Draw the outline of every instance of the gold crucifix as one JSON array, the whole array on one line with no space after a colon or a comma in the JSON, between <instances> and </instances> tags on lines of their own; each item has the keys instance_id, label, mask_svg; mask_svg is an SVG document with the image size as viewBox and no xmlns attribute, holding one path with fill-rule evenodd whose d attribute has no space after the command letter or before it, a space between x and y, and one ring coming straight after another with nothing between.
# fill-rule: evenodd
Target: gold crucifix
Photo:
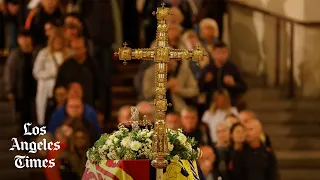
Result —
<instances>
[{"instance_id":1,"label":"gold crucifix","mask_svg":"<svg viewBox=\"0 0 320 180\"><path fill-rule=\"evenodd\" d=\"M168 164L164 157L168 154L168 145L166 132L165 119L165 114L168 105L166 97L167 77L167 63L171 60L191 60L199 62L204 59L205 53L198 45L196 50L175 49L171 48L168 44L168 26L167 17L171 14L169 8L165 7L165 3L162 3L162 7L158 7L156 12L153 12L157 19L156 46L152 48L132 49L127 47L127 43L124 43L124 47L120 48L115 54L119 56L119 59L124 61L125 65L126 61L134 59L143 60L153 60L155 63L155 98L153 104L155 107L155 124L153 140L152 145L152 150L155 158L152 162L153 166L158 169L164 169Z\"/></svg>"}]
</instances>

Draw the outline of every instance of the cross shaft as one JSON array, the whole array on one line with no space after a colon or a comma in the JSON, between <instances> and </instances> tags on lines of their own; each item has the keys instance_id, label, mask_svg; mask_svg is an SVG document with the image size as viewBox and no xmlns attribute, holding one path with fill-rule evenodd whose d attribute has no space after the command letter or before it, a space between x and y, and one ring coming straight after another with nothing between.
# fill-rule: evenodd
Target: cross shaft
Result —
<instances>
[{"instance_id":1,"label":"cross shaft","mask_svg":"<svg viewBox=\"0 0 320 180\"><path fill-rule=\"evenodd\" d=\"M151 48L133 49L129 48L125 42L123 47L119 48L119 51L115 53L118 55L120 60L123 60L125 64L126 61L134 59L143 60L153 60L155 63L155 98L153 104L155 107L155 124L153 140L152 145L152 150L155 158L156 159L152 161L152 165L158 169L162 169L166 167L168 163L165 159L165 156L168 155L168 145L166 132L165 119L165 114L168 105L166 97L167 81L167 63L171 60L191 60L199 62L204 59L205 53L199 46L194 50L175 49L171 48L168 44L168 24L167 19L170 14L170 9L163 6L166 4L162 4L162 7L157 7L157 12L153 12L153 15L156 15L157 21L156 44L155 48Z\"/></svg>"}]
</instances>

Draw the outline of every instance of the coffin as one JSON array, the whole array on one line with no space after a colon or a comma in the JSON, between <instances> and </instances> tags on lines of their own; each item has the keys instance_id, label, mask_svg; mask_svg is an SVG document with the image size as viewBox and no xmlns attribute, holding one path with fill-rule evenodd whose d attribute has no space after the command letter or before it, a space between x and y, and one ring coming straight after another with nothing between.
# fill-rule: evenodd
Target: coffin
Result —
<instances>
[{"instance_id":1,"label":"coffin","mask_svg":"<svg viewBox=\"0 0 320 180\"><path fill-rule=\"evenodd\" d=\"M98 164L93 164L89 159L86 164L86 168L83 175L82 180L156 180L156 169L151 166L151 160L103 160ZM173 160L169 161L169 165L163 171L163 180L171 180L175 179L184 180L194 180L199 179L198 169L196 161L180 160Z\"/></svg>"}]
</instances>

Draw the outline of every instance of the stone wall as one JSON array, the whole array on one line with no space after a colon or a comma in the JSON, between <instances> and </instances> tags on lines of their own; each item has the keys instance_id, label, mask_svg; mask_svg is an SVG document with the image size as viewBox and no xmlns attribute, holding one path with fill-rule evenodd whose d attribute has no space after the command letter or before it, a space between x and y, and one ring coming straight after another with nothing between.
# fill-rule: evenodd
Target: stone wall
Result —
<instances>
[{"instance_id":1,"label":"stone wall","mask_svg":"<svg viewBox=\"0 0 320 180\"><path fill-rule=\"evenodd\" d=\"M231 5L229 18L231 51L232 60L246 73L260 75L265 75L268 86L274 86L276 81L275 73L276 71L276 50L277 44L276 31L277 21L275 17L267 15L241 7ZM294 23L294 76L296 85L302 88L303 95L309 97L320 96L320 73L315 72L320 66L320 57L316 49L320 44L320 26L316 27L308 27ZM232 0L260 8L272 13L302 21L313 21L320 20L320 15L317 11L316 7L320 7L320 0ZM280 53L280 84L288 84L290 61L290 46L291 24L284 21L279 21L280 31L279 45Z\"/></svg>"}]
</instances>

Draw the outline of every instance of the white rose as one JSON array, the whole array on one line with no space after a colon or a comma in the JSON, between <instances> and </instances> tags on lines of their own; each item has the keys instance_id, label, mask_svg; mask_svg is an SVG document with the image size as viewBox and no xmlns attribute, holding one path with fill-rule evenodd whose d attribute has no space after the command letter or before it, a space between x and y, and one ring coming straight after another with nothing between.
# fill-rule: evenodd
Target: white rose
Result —
<instances>
[{"instance_id":1,"label":"white rose","mask_svg":"<svg viewBox=\"0 0 320 180\"><path fill-rule=\"evenodd\" d=\"M121 141L121 145L128 148L130 147L131 140L130 137L126 137Z\"/></svg>"},{"instance_id":2,"label":"white rose","mask_svg":"<svg viewBox=\"0 0 320 180\"><path fill-rule=\"evenodd\" d=\"M144 130L140 131L139 135L143 137L147 136L147 132L148 133L146 129L142 129Z\"/></svg>"},{"instance_id":3,"label":"white rose","mask_svg":"<svg viewBox=\"0 0 320 180\"><path fill-rule=\"evenodd\" d=\"M124 133L121 131L117 131L113 134L116 136L120 136Z\"/></svg>"},{"instance_id":4,"label":"white rose","mask_svg":"<svg viewBox=\"0 0 320 180\"><path fill-rule=\"evenodd\" d=\"M108 149L107 145L103 145L102 148L103 150L107 150Z\"/></svg>"},{"instance_id":5,"label":"white rose","mask_svg":"<svg viewBox=\"0 0 320 180\"><path fill-rule=\"evenodd\" d=\"M109 136L108 140L109 139L113 140L115 137L115 135L113 134L110 136Z\"/></svg>"},{"instance_id":6,"label":"white rose","mask_svg":"<svg viewBox=\"0 0 320 180\"><path fill-rule=\"evenodd\" d=\"M141 143L137 141L133 141L132 143L131 141L130 147L132 150L137 151L142 147L142 144Z\"/></svg>"},{"instance_id":7,"label":"white rose","mask_svg":"<svg viewBox=\"0 0 320 180\"><path fill-rule=\"evenodd\" d=\"M173 155L173 160L179 160L181 158L177 155L175 155L174 157Z\"/></svg>"},{"instance_id":8,"label":"white rose","mask_svg":"<svg viewBox=\"0 0 320 180\"><path fill-rule=\"evenodd\" d=\"M168 150L171 151L173 150L174 146L173 144L169 142L168 145Z\"/></svg>"},{"instance_id":9,"label":"white rose","mask_svg":"<svg viewBox=\"0 0 320 180\"><path fill-rule=\"evenodd\" d=\"M152 142L152 140L150 139L146 139L146 142L149 144L153 143Z\"/></svg>"},{"instance_id":10,"label":"white rose","mask_svg":"<svg viewBox=\"0 0 320 180\"><path fill-rule=\"evenodd\" d=\"M178 137L176 138L182 143L180 144L185 144L185 143L187 140L186 136L181 133L180 133Z\"/></svg>"},{"instance_id":11,"label":"white rose","mask_svg":"<svg viewBox=\"0 0 320 180\"><path fill-rule=\"evenodd\" d=\"M153 133L152 131L151 131L147 133L147 137L151 137Z\"/></svg>"},{"instance_id":12,"label":"white rose","mask_svg":"<svg viewBox=\"0 0 320 180\"><path fill-rule=\"evenodd\" d=\"M108 147L112 146L112 140L110 139L109 138L106 142L106 144Z\"/></svg>"}]
</instances>

